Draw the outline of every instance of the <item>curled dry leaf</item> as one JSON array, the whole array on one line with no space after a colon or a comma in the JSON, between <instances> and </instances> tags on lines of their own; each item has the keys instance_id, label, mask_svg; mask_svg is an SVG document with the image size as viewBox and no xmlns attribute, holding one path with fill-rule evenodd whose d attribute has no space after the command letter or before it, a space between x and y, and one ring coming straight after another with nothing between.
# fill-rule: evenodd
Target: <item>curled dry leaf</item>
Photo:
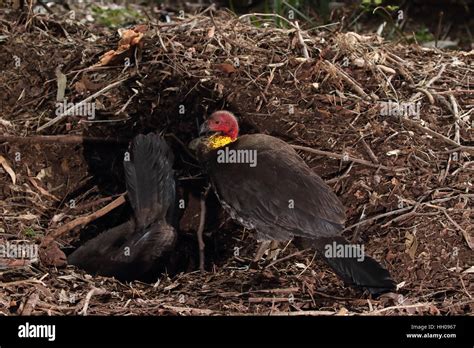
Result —
<instances>
[{"instance_id":1,"label":"curled dry leaf","mask_svg":"<svg viewBox=\"0 0 474 348\"><path fill-rule=\"evenodd\" d=\"M118 44L118 48L115 50L111 50L102 55L99 62L95 66L104 66L119 63L127 57L129 57L133 54L131 48L136 47L141 48L143 44L142 40L147 29L147 25L139 25L132 29L128 29L119 31L121 38Z\"/></svg>"},{"instance_id":2,"label":"curled dry leaf","mask_svg":"<svg viewBox=\"0 0 474 348\"><path fill-rule=\"evenodd\" d=\"M0 163L5 170L9 175L14 185L16 184L16 175L8 161L2 156L0 154Z\"/></svg>"}]
</instances>

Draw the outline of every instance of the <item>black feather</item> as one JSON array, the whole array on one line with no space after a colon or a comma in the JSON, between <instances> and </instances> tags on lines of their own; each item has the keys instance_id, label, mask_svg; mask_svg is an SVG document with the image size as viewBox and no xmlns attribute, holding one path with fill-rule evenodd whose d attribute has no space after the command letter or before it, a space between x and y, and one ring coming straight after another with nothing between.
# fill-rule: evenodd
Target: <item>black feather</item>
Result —
<instances>
[{"instance_id":1,"label":"black feather","mask_svg":"<svg viewBox=\"0 0 474 348\"><path fill-rule=\"evenodd\" d=\"M124 160L124 164L127 192L132 207L139 227L144 227L153 221L159 219L164 219L169 209L174 202L175 192L175 185L172 168L173 162L173 156L166 142L157 134L151 133L147 135L139 135L134 138L130 148L130 161Z\"/></svg>"},{"instance_id":2,"label":"black feather","mask_svg":"<svg viewBox=\"0 0 474 348\"><path fill-rule=\"evenodd\" d=\"M371 294L376 295L389 291L393 291L396 287L395 283L392 279L388 271L384 268L374 259L366 255L362 259L357 257L330 257L326 256L326 246L332 246L334 242L340 245L346 245L350 243L343 237L331 237L329 238L322 238L307 240L304 243L306 247L311 247L317 250L319 254L335 272L339 276L341 277L346 284L366 288Z\"/></svg>"}]
</instances>

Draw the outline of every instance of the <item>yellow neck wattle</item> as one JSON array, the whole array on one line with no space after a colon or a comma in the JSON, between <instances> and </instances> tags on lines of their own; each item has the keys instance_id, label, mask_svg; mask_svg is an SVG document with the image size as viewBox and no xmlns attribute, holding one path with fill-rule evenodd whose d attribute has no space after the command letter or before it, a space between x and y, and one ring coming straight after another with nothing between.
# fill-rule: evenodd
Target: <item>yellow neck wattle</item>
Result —
<instances>
[{"instance_id":1,"label":"yellow neck wattle","mask_svg":"<svg viewBox=\"0 0 474 348\"><path fill-rule=\"evenodd\" d=\"M227 145L235 140L228 136L218 135L220 134L215 134L208 138L208 146L212 149L217 149Z\"/></svg>"}]
</instances>

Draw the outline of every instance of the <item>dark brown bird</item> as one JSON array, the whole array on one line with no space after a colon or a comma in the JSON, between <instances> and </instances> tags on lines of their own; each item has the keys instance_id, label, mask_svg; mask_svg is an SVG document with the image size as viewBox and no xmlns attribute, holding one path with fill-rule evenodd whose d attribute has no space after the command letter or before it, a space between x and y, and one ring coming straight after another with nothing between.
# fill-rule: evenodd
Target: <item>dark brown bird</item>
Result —
<instances>
[{"instance_id":1,"label":"dark brown bird","mask_svg":"<svg viewBox=\"0 0 474 348\"><path fill-rule=\"evenodd\" d=\"M372 258L358 254L347 255L347 251L358 249L363 252L363 247L355 245L356 249L351 249L352 245L341 236L345 220L344 208L339 199L318 175L314 173L290 145L277 138L262 134L257 134L238 136L239 132L238 121L232 113L225 111L218 111L213 113L201 128L201 133L214 133L211 135L197 139L189 145L195 149L198 157L205 165L215 192L225 210L246 228L255 229L258 240L290 240L296 237L301 240L306 247L310 246L318 250L327 262L346 283L366 288L373 294L393 290L395 285L388 271Z\"/></svg>"},{"instance_id":2,"label":"dark brown bird","mask_svg":"<svg viewBox=\"0 0 474 348\"><path fill-rule=\"evenodd\" d=\"M154 273L161 268L167 255L175 246L177 234L171 223L175 201L175 188L174 173L172 169L173 161L173 156L164 139L158 135L151 133L147 135L139 135L134 138L130 148L130 158L125 158L124 162L125 176L128 197L134 213L133 217L127 222L102 233L81 246L68 257L68 263L79 267L90 273L116 277L121 280L141 279L150 273Z\"/></svg>"}]
</instances>

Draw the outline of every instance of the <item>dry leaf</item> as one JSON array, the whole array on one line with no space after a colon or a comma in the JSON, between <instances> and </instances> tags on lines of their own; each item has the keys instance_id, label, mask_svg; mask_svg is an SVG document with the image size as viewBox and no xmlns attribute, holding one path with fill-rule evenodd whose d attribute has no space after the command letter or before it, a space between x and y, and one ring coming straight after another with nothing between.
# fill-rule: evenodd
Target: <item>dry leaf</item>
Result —
<instances>
[{"instance_id":1,"label":"dry leaf","mask_svg":"<svg viewBox=\"0 0 474 348\"><path fill-rule=\"evenodd\" d=\"M75 82L74 87L75 91L80 94L87 92L87 89L84 82L82 80L80 81Z\"/></svg>"},{"instance_id":2,"label":"dry leaf","mask_svg":"<svg viewBox=\"0 0 474 348\"><path fill-rule=\"evenodd\" d=\"M235 72L236 71L235 67L231 64L227 63L221 63L223 64L219 64L215 65L215 68L220 71L227 74L231 74Z\"/></svg>"},{"instance_id":3,"label":"dry leaf","mask_svg":"<svg viewBox=\"0 0 474 348\"><path fill-rule=\"evenodd\" d=\"M306 269L307 267L306 265L302 263L296 262L295 265L296 267L302 269Z\"/></svg>"},{"instance_id":4,"label":"dry leaf","mask_svg":"<svg viewBox=\"0 0 474 348\"><path fill-rule=\"evenodd\" d=\"M49 266L53 266L58 267L67 265L66 257L63 251L62 252L56 243L52 242L40 247L39 255L41 260L44 265Z\"/></svg>"},{"instance_id":5,"label":"dry leaf","mask_svg":"<svg viewBox=\"0 0 474 348\"><path fill-rule=\"evenodd\" d=\"M48 177L52 177L52 167L48 167L40 170L40 171L36 176L37 179L39 180L43 180L43 179Z\"/></svg>"},{"instance_id":6,"label":"dry leaf","mask_svg":"<svg viewBox=\"0 0 474 348\"><path fill-rule=\"evenodd\" d=\"M209 38L213 38L215 34L215 27L213 26L208 30L207 37Z\"/></svg>"},{"instance_id":7,"label":"dry leaf","mask_svg":"<svg viewBox=\"0 0 474 348\"><path fill-rule=\"evenodd\" d=\"M134 30L129 29L123 32L122 31L122 36L120 42L119 40L119 45L118 50L124 50L128 49L132 46L136 45L140 42L143 37L143 33L139 32L137 32Z\"/></svg>"},{"instance_id":8,"label":"dry leaf","mask_svg":"<svg viewBox=\"0 0 474 348\"><path fill-rule=\"evenodd\" d=\"M9 174L14 185L16 184L16 175L15 173L8 162L4 157L0 155L0 163L7 173Z\"/></svg>"},{"instance_id":9,"label":"dry leaf","mask_svg":"<svg viewBox=\"0 0 474 348\"><path fill-rule=\"evenodd\" d=\"M131 56L131 48L135 46L141 48L142 44L143 44L142 40L144 36L145 27L142 25L134 27L134 29L118 30L121 38L118 44L118 48L115 50L110 50L100 57L100 61L95 66L103 66L118 63L123 60L128 56Z\"/></svg>"},{"instance_id":10,"label":"dry leaf","mask_svg":"<svg viewBox=\"0 0 474 348\"><path fill-rule=\"evenodd\" d=\"M98 64L95 65L99 66L104 66L109 64L112 62L113 58L117 56L118 55L115 50L111 50L107 52L100 57L100 60Z\"/></svg>"},{"instance_id":11,"label":"dry leaf","mask_svg":"<svg viewBox=\"0 0 474 348\"><path fill-rule=\"evenodd\" d=\"M141 33L146 33L144 32L148 31L148 25L146 24L141 24L137 25L132 29L136 32Z\"/></svg>"},{"instance_id":12,"label":"dry leaf","mask_svg":"<svg viewBox=\"0 0 474 348\"><path fill-rule=\"evenodd\" d=\"M406 232L405 237L405 252L408 253L412 260L415 259L415 256L418 245L418 241L415 235L410 233L411 232Z\"/></svg>"}]
</instances>

